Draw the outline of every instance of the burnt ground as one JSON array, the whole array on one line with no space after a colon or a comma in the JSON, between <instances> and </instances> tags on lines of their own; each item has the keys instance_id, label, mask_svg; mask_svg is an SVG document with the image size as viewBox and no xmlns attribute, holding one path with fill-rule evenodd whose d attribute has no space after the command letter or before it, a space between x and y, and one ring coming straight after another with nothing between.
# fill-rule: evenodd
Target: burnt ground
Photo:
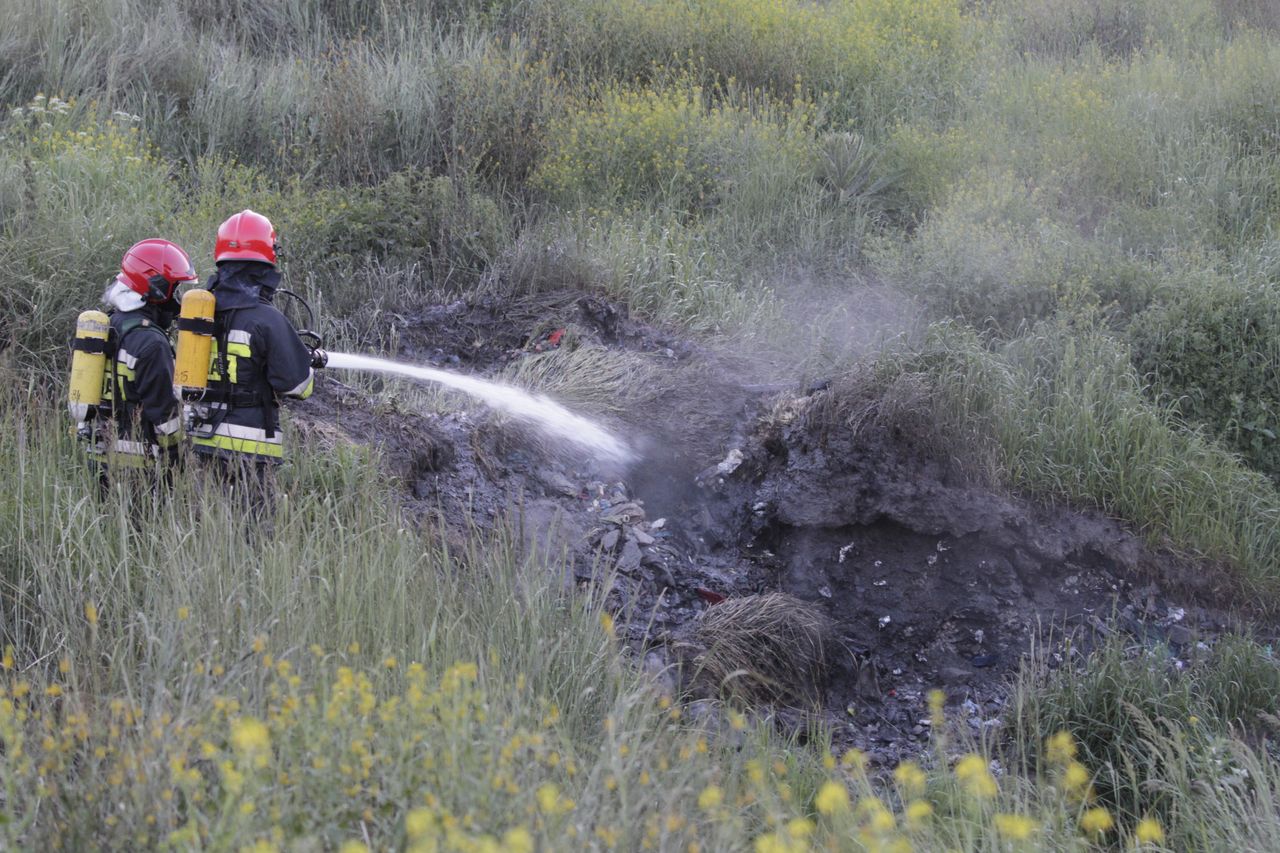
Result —
<instances>
[{"instance_id":1,"label":"burnt ground","mask_svg":"<svg viewBox=\"0 0 1280 853\"><path fill-rule=\"evenodd\" d=\"M925 693L938 686L974 732L1000 724L1011 675L1034 644L1056 657L1085 654L1098 637L1118 630L1186 657L1228 626L1223 592L1194 582L1214 574L1149 548L1125 526L1096 513L1041 506L989 486L966 454L930 432L925 411L900 390L847 379L823 388L761 387L729 359L626 317L625 311L597 297L562 292L528 299L455 302L404 319L397 358L485 375L560 342L556 330L572 327L575 340L652 355L674 377L649 404L609 424L644 453L628 471L604 471L590 461L549 451L521 429L481 412L429 414L377 402L336 375L324 376L313 399L293 409L293 424L312 440L378 444L410 512L439 519L461 538L472 523L484 527L519 517L529 545L552 554L566 567L566 583L608 583L621 635L647 666L675 685L698 615L724 598L778 590L812 603L833 618L838 636L821 714L839 745L858 745L886 764L920 751L928 741Z\"/></svg>"}]
</instances>

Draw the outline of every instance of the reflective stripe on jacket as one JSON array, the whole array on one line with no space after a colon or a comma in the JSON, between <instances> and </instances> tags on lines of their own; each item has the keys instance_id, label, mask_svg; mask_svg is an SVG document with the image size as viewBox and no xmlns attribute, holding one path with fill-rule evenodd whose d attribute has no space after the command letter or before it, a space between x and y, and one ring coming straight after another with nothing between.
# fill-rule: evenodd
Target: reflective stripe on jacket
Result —
<instances>
[{"instance_id":1,"label":"reflective stripe on jacket","mask_svg":"<svg viewBox=\"0 0 1280 853\"><path fill-rule=\"evenodd\" d=\"M193 443L197 452L222 455L243 454L272 462L283 458L283 444L278 417L280 396L304 399L312 393L314 383L310 352L286 317L272 305L262 300L262 280L277 274L268 267L259 271L245 264L224 264L209 282L219 305L215 317L219 328L211 354L207 399L193 406Z\"/></svg>"}]
</instances>

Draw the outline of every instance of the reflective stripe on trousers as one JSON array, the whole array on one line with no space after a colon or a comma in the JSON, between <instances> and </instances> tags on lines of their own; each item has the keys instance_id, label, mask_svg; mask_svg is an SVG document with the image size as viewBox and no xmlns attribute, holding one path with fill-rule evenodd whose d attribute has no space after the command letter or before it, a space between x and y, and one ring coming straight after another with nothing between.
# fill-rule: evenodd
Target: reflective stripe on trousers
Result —
<instances>
[{"instance_id":1,"label":"reflective stripe on trousers","mask_svg":"<svg viewBox=\"0 0 1280 853\"><path fill-rule=\"evenodd\" d=\"M204 448L281 459L283 455L283 445L281 432L277 430L272 438L268 438L265 429L223 423L218 425L213 435L208 437L197 437L192 441L197 449Z\"/></svg>"}]
</instances>

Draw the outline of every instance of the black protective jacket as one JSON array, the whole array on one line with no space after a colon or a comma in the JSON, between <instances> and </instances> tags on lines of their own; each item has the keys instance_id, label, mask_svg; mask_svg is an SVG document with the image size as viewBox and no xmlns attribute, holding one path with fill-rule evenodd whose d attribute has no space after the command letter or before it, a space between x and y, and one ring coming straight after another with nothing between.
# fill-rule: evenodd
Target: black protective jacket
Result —
<instances>
[{"instance_id":1,"label":"black protective jacket","mask_svg":"<svg viewBox=\"0 0 1280 853\"><path fill-rule=\"evenodd\" d=\"M268 264L249 261L224 261L207 284L216 299L215 324L217 328L209 375L209 389L204 399L191 405L192 441L197 452L229 456L247 456L258 460L279 461L284 453L278 413L280 396L307 398L314 387L310 352L286 317L270 302L280 282L279 272Z\"/></svg>"},{"instance_id":2,"label":"black protective jacket","mask_svg":"<svg viewBox=\"0 0 1280 853\"><path fill-rule=\"evenodd\" d=\"M181 404L174 388L174 352L154 305L133 311L112 313L110 319L111 330L101 404L93 428L93 451L123 464L144 464L151 459L175 456L183 435Z\"/></svg>"}]
</instances>

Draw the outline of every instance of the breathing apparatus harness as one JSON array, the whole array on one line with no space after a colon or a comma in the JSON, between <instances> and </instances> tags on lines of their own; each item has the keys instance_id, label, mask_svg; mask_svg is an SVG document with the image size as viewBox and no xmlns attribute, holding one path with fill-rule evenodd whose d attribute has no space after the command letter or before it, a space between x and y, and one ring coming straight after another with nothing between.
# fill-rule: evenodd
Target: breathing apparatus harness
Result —
<instances>
[{"instance_id":1,"label":"breathing apparatus harness","mask_svg":"<svg viewBox=\"0 0 1280 853\"><path fill-rule=\"evenodd\" d=\"M131 333L138 329L152 329L164 336L163 331L150 319L133 312L121 322L119 331L109 321L116 311L108 313L93 310L80 313L71 346L72 365L68 405L77 422L75 429L77 436L101 450L101 429L119 410L120 404L127 402L123 398L118 367L118 354Z\"/></svg>"},{"instance_id":2,"label":"breathing apparatus harness","mask_svg":"<svg viewBox=\"0 0 1280 853\"><path fill-rule=\"evenodd\" d=\"M179 341L175 379L183 399L188 403L186 428L194 436L204 438L210 437L233 409L262 407L265 421L263 428L268 439L274 438L279 429L278 404L274 391L264 377L259 377L258 389L237 391L230 379L229 336L239 309L230 309L221 317L215 317L216 298L211 291L190 291L184 299L183 314L178 320ZM317 368L325 366L328 354L322 349L323 338L309 327L314 326L314 311L305 299L289 289L279 288L274 293L284 295L295 301L306 314L306 327L294 329L312 354L311 365ZM209 353L215 340L217 344L216 367L218 378L216 388L209 388ZM182 367L189 362L206 365L203 369Z\"/></svg>"}]
</instances>

